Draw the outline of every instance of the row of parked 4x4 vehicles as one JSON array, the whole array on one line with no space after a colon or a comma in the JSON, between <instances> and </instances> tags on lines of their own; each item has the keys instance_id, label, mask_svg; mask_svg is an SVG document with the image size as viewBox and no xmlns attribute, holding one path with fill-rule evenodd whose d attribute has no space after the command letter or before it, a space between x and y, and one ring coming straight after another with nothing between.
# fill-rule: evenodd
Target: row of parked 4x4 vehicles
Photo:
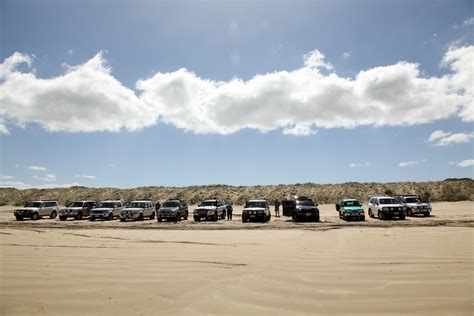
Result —
<instances>
[{"instance_id":1,"label":"row of parked 4x4 vehicles","mask_svg":"<svg viewBox=\"0 0 474 316\"><path fill-rule=\"evenodd\" d=\"M122 200L106 200L99 203L92 201L76 201L61 210L57 201L35 201L27 203L24 207L13 211L17 220L28 218L35 220L45 217L54 218L58 217L62 221L72 218L78 220L86 218L92 221L97 219L110 220L118 218L122 221L133 220L155 219L159 222L164 220L173 221L187 220L189 215L187 201L179 199L168 199L158 209L152 200L139 200L131 201L125 206ZM421 200L419 196L413 195L400 195L395 197L383 196L370 196L368 203L368 216L382 219L403 218L420 214L430 217L431 209L430 204ZM295 221L320 221L320 213L316 203L310 197L296 196L292 200L282 200L282 212L284 216L290 216ZM202 201L193 212L194 222L205 220L217 221L219 219L225 219L227 212L232 212L232 203L215 198ZM271 220L271 214L269 204L264 198L247 200L242 212L242 222L256 221L265 222ZM336 209L341 219L348 220L352 219L365 221L365 213L361 203L356 199L351 198L339 200L336 204Z\"/></svg>"}]
</instances>

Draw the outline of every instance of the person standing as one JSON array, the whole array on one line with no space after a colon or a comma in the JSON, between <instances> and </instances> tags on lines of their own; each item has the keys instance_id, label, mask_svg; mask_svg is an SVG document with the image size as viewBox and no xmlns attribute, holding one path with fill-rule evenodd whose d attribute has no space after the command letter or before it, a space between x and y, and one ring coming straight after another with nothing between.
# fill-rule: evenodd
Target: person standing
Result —
<instances>
[{"instance_id":1,"label":"person standing","mask_svg":"<svg viewBox=\"0 0 474 316\"><path fill-rule=\"evenodd\" d=\"M159 201L157 201L155 205L155 210L156 212L160 209L161 205Z\"/></svg>"},{"instance_id":2,"label":"person standing","mask_svg":"<svg viewBox=\"0 0 474 316\"><path fill-rule=\"evenodd\" d=\"M280 202L277 200L275 200L275 215L276 217L280 217L279 209L280 207Z\"/></svg>"},{"instance_id":3,"label":"person standing","mask_svg":"<svg viewBox=\"0 0 474 316\"><path fill-rule=\"evenodd\" d=\"M232 220L232 216L233 210L232 202L228 202L226 206L227 218L227 220Z\"/></svg>"}]
</instances>

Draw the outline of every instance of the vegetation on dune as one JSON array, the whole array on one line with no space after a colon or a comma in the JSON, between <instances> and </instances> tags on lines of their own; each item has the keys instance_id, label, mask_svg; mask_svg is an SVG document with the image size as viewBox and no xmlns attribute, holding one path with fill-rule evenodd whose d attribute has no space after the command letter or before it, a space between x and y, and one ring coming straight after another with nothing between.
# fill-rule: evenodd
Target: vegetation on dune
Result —
<instances>
[{"instance_id":1,"label":"vegetation on dune","mask_svg":"<svg viewBox=\"0 0 474 316\"><path fill-rule=\"evenodd\" d=\"M232 201L237 204L242 204L248 199L258 197L267 198L271 203L276 199L290 198L295 195L302 195L312 197L319 203L333 203L344 197L355 197L365 202L369 195L380 194L415 194L430 198L431 201L451 201L474 200L474 179L448 179L443 181L427 182L370 183L361 183L353 182L338 184L316 184L312 183L280 185L235 186L219 185L176 187L142 187L130 189L74 187L68 188L36 189L21 190L10 188L0 188L0 205L24 205L27 201L42 199L57 200L62 204L67 204L72 201L89 199L98 201L108 199L122 198L126 201L134 199L150 199L163 201L168 198L180 198L188 200L189 204L195 204L207 198L217 197Z\"/></svg>"}]
</instances>

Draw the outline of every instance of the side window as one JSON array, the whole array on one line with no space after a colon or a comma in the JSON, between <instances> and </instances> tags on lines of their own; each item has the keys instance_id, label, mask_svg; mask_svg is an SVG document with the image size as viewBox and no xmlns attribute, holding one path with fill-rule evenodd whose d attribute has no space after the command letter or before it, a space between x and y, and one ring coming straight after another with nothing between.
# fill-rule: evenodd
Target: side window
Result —
<instances>
[{"instance_id":1,"label":"side window","mask_svg":"<svg viewBox=\"0 0 474 316\"><path fill-rule=\"evenodd\" d=\"M374 203L375 201L375 205L379 206L377 205L379 205L378 199L375 199Z\"/></svg>"}]
</instances>

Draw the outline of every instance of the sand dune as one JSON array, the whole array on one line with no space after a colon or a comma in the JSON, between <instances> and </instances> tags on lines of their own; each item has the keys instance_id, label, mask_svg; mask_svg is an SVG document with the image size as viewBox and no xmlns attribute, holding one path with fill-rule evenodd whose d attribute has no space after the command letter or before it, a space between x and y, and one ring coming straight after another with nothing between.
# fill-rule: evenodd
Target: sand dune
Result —
<instances>
[{"instance_id":1,"label":"sand dune","mask_svg":"<svg viewBox=\"0 0 474 316\"><path fill-rule=\"evenodd\" d=\"M3 208L0 221L0 315L55 315L113 314L120 315L207 315L365 314L441 314L470 315L473 308L473 202L437 204L433 218L410 218L405 226L400 226L401 221L381 222L387 226L377 227L378 220L369 220L363 226L353 221L336 227L335 211L324 207L327 220L319 229L307 228L317 224L293 224L282 219L273 218L268 229L259 229L263 224L244 225L236 218L234 222L199 223L204 229L196 229L194 223L159 223L148 221L138 223L102 222L78 222L76 230L72 221L65 223L51 220L16 222L10 219ZM451 217L450 228L441 223L428 225L415 223L444 221ZM235 229L219 229L219 225L236 225ZM159 229L168 226L181 227L177 229Z\"/></svg>"}]
</instances>

